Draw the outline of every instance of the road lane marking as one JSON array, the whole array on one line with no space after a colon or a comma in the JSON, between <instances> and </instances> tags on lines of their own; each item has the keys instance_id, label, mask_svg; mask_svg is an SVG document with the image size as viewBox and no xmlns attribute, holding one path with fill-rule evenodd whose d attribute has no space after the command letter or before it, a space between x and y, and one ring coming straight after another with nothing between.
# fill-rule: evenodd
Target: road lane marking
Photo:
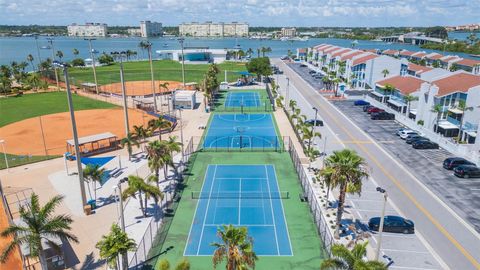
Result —
<instances>
[{"instance_id":1,"label":"road lane marking","mask_svg":"<svg viewBox=\"0 0 480 270\"><path fill-rule=\"evenodd\" d=\"M401 185L397 179L387 171L371 153L362 145L358 143L358 146L380 169L399 189L430 221L469 261L471 263L478 269L480 269L480 264L437 220L433 217L431 213L419 203L413 195ZM322 111L329 115L337 125L341 129L353 140L355 140L355 137L327 110L323 106L319 106ZM359 128L344 114L340 111L332 104L327 100L323 101L332 107L344 117L348 121L355 127L362 132L364 132ZM461 221L465 225L467 225L464 220L455 215L459 221ZM384 151L382 151L394 161L396 160L393 157ZM417 179L412 175L405 169L405 170L413 179ZM298 77L304 81L307 86L311 86L300 77L297 75ZM370 138L365 132L364 135ZM379 149L383 150L379 145L378 146ZM474 234L478 239L478 234ZM447 209L452 210L448 207L444 207ZM465 226L470 229L470 226ZM446 206L444 202L441 203ZM428 189L425 187L426 191ZM436 198L440 201L442 200Z\"/></svg>"}]
</instances>

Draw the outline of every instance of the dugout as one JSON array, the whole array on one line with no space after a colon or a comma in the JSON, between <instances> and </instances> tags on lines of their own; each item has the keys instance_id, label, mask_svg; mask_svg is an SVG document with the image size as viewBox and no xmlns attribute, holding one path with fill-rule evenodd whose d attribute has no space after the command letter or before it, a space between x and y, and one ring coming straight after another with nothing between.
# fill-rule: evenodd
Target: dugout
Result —
<instances>
[{"instance_id":1,"label":"dugout","mask_svg":"<svg viewBox=\"0 0 480 270\"><path fill-rule=\"evenodd\" d=\"M102 133L83 137L78 139L79 143L79 149L83 157L84 156L88 156L106 152L110 151L117 150L119 146L119 142L117 136L109 132ZM67 141L67 152L72 154L75 153L75 148L74 141L75 140L71 139Z\"/></svg>"},{"instance_id":2,"label":"dugout","mask_svg":"<svg viewBox=\"0 0 480 270\"><path fill-rule=\"evenodd\" d=\"M173 99L173 104L174 108L179 109L177 108L189 109L193 109L195 108L196 100L196 91L188 90L177 90L174 92Z\"/></svg>"}]
</instances>

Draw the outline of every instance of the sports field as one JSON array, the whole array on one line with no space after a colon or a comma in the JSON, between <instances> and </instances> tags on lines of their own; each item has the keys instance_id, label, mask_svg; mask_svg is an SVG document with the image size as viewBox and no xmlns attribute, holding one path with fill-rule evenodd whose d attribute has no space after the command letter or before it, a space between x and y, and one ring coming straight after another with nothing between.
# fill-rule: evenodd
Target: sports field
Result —
<instances>
[{"instance_id":1,"label":"sports field","mask_svg":"<svg viewBox=\"0 0 480 270\"><path fill-rule=\"evenodd\" d=\"M188 173L182 197L173 217L169 214L163 232L157 237L166 239L163 244L153 248L150 255L155 258L149 263L154 264L161 259L168 259L173 265L185 256L192 263L192 269L212 269L211 256L186 256L185 250L189 241L189 236L193 224L200 220L195 221L194 217L201 199L193 199L191 194L202 190L209 165L250 165L267 164L275 168L275 178L271 177L270 181L276 180L278 184L278 190L283 193L288 191L289 195L288 199L276 199L276 206L267 205L263 208L259 206L261 199L255 199L255 210L278 209L283 206L286 228L291 247L291 256L278 256L278 254L261 256L257 263L257 269L318 269L321 262L326 256L322 246L307 203L299 201L298 196L302 191L291 160L287 152L280 153L276 152L247 152L237 153L217 152L213 153L207 152L199 152L196 156L192 169ZM269 239L262 238L269 232L267 232L254 241L254 248L256 244L260 249L276 251L277 245L275 238ZM261 219L249 217L245 217L244 222L254 221L263 223L271 226L274 222L267 217ZM212 238L202 241L201 251L212 251L208 245ZM289 243L285 240L278 241L279 249L288 251ZM282 218L281 213L274 213L271 217ZM258 188L262 185L257 183L249 188ZM208 180L214 176L207 176ZM264 244L270 245L267 249ZM220 265L218 269L225 268ZM223 203L224 199L218 202ZM254 230L250 230L254 235ZM194 243L195 239L190 242Z\"/></svg>"},{"instance_id":2,"label":"sports field","mask_svg":"<svg viewBox=\"0 0 480 270\"><path fill-rule=\"evenodd\" d=\"M182 81L182 73L181 64L175 61L167 60L157 60L153 62L155 80ZM125 62L124 67L125 81L145 81L151 79L149 61L139 61L137 62ZM96 68L97 76L97 80L100 85L108 84L120 81L119 72L119 64L117 63L107 66L101 66ZM200 82L203 78L207 70L209 65L203 64L185 64L185 82ZM229 62L217 64L220 71L218 75L219 81L224 81L224 71L228 70L228 80L233 81L240 76L234 72L246 70L245 63ZM93 73L92 68L70 68L69 72L72 82L77 85L83 82L94 82Z\"/></svg>"},{"instance_id":3,"label":"sports field","mask_svg":"<svg viewBox=\"0 0 480 270\"><path fill-rule=\"evenodd\" d=\"M215 112L238 112L242 113L247 112L271 112L272 109L268 95L265 89L250 89L246 90L238 90L220 91L217 95L215 101Z\"/></svg>"}]
</instances>

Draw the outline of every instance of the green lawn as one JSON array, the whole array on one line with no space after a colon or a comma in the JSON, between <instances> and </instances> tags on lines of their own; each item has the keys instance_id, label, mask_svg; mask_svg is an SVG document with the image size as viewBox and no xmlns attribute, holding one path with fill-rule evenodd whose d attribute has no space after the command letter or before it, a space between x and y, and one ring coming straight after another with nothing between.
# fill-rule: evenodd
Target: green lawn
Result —
<instances>
[{"instance_id":1,"label":"green lawn","mask_svg":"<svg viewBox=\"0 0 480 270\"><path fill-rule=\"evenodd\" d=\"M14 167L23 165L37 162L55 158L60 157L61 156L22 156L7 154L6 157L7 158L9 167ZM0 170L2 169L6 169L5 155L1 152L0 153Z\"/></svg>"},{"instance_id":2,"label":"green lawn","mask_svg":"<svg viewBox=\"0 0 480 270\"><path fill-rule=\"evenodd\" d=\"M153 62L155 80L165 80L182 81L182 73L181 64L175 61L167 60L159 60ZM124 63L125 81L139 81L151 79L149 61L140 61L138 62L128 62ZM102 66L96 68L98 84L102 85L120 81L119 70L119 63L108 66ZM208 68L208 64L185 64L185 77L186 82L200 82ZM218 76L220 81L224 81L224 71L228 70L228 80L232 81L239 77L235 72L246 70L244 63L225 62L218 65L220 72ZM69 72L72 82L77 85L83 82L94 82L93 72L91 68L70 68Z\"/></svg>"},{"instance_id":3,"label":"green lawn","mask_svg":"<svg viewBox=\"0 0 480 270\"><path fill-rule=\"evenodd\" d=\"M154 258L149 262L154 265L164 258L175 264L182 259L190 228L198 200L191 199L190 192L201 190L205 175L206 169L209 164L274 164L280 190L287 191L291 194L290 198L282 201L293 252L293 256L261 256L257 263L257 269L296 269L301 270L318 269L322 260L327 257L323 247L307 203L301 202L296 195L302 193L298 178L289 155L287 152L280 153L276 152L260 153L213 153L199 152L196 156L193 166L185 183L182 197L172 217L167 217L164 229L157 240L157 245L151 251L150 256ZM212 256L190 256L186 258L192 263L192 269L212 269ZM225 268L219 265L219 269Z\"/></svg>"},{"instance_id":4,"label":"green lawn","mask_svg":"<svg viewBox=\"0 0 480 270\"><path fill-rule=\"evenodd\" d=\"M46 93L26 94L19 97L0 98L0 127L19 121L33 117L68 111L67 96L65 92L50 92ZM77 95L73 95L74 110L79 110L102 109L117 107L115 105L101 101L99 101Z\"/></svg>"}]
</instances>

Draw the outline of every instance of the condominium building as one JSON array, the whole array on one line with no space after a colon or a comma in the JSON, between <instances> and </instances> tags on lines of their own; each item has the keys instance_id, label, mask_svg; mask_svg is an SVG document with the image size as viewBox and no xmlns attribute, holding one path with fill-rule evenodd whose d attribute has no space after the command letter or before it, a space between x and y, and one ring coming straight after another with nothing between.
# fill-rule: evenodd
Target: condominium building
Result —
<instances>
[{"instance_id":1,"label":"condominium building","mask_svg":"<svg viewBox=\"0 0 480 270\"><path fill-rule=\"evenodd\" d=\"M163 32L162 23L157 22L145 21L141 21L140 23L140 27L141 37L151 37L162 36L163 34Z\"/></svg>"},{"instance_id":2,"label":"condominium building","mask_svg":"<svg viewBox=\"0 0 480 270\"><path fill-rule=\"evenodd\" d=\"M243 37L248 36L249 32L249 28L248 24L236 22L226 23L221 22L215 23L209 21L202 23L195 22L187 23L183 23L179 25L179 32L181 36L206 37L232 37L236 36Z\"/></svg>"},{"instance_id":3,"label":"condominium building","mask_svg":"<svg viewBox=\"0 0 480 270\"><path fill-rule=\"evenodd\" d=\"M68 36L72 36L93 37L103 37L107 36L108 30L107 24L99 23L87 23L84 25L79 25L75 23L72 24L67 26Z\"/></svg>"},{"instance_id":4,"label":"condominium building","mask_svg":"<svg viewBox=\"0 0 480 270\"><path fill-rule=\"evenodd\" d=\"M284 37L293 37L297 36L297 33L296 28L282 28L281 31L281 36Z\"/></svg>"},{"instance_id":5,"label":"condominium building","mask_svg":"<svg viewBox=\"0 0 480 270\"><path fill-rule=\"evenodd\" d=\"M141 29L139 28L129 28L128 30L127 28L128 35L131 36L141 36Z\"/></svg>"}]
</instances>

